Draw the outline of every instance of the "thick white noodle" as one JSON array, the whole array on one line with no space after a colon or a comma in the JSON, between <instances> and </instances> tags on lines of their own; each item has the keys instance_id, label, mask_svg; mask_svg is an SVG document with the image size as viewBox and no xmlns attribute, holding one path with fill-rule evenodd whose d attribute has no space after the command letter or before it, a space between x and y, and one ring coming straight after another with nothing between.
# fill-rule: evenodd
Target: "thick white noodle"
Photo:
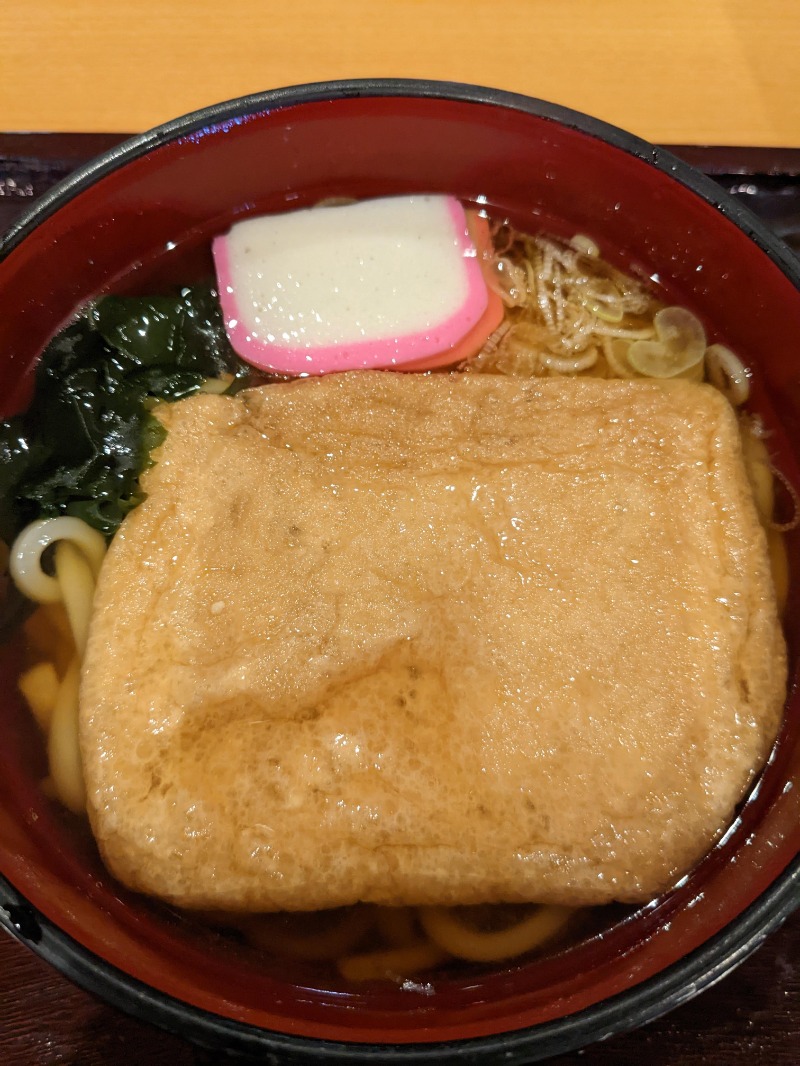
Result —
<instances>
[{"instance_id":1,"label":"thick white noodle","mask_svg":"<svg viewBox=\"0 0 800 1066\"><path fill-rule=\"evenodd\" d=\"M75 654L59 687L49 724L47 749L50 775L58 799L75 814L85 811L85 791L78 734L80 673L87 642L96 582L106 549L104 537L80 519L63 516L32 523L21 532L12 546L9 561L9 570L18 588L31 599L40 603L63 602L75 644ZM45 574L41 564L42 553L53 543L55 577Z\"/></svg>"},{"instance_id":2,"label":"thick white noodle","mask_svg":"<svg viewBox=\"0 0 800 1066\"><path fill-rule=\"evenodd\" d=\"M53 713L48 741L48 759L51 777L59 800L74 813L85 813L86 798L78 733L78 710L80 671L80 660L77 655L72 661L61 684Z\"/></svg>"},{"instance_id":3,"label":"thick white noodle","mask_svg":"<svg viewBox=\"0 0 800 1066\"><path fill-rule=\"evenodd\" d=\"M598 352L596 348L592 348L581 356L570 358L556 356L546 352L540 356L541 364L558 373L576 373L591 368L597 362Z\"/></svg>"},{"instance_id":4,"label":"thick white noodle","mask_svg":"<svg viewBox=\"0 0 800 1066\"><path fill-rule=\"evenodd\" d=\"M89 631L95 587L95 579L89 563L82 551L76 547L74 541L64 540L58 542L55 549L55 561L56 577L70 624L78 656L82 659L85 652Z\"/></svg>"},{"instance_id":5,"label":"thick white noodle","mask_svg":"<svg viewBox=\"0 0 800 1066\"><path fill-rule=\"evenodd\" d=\"M590 258L599 258L600 250L596 242L591 238L584 234L579 233L573 236L569 243L573 249Z\"/></svg>"},{"instance_id":6,"label":"thick white noodle","mask_svg":"<svg viewBox=\"0 0 800 1066\"><path fill-rule=\"evenodd\" d=\"M41 564L42 553L56 541L71 541L85 556L96 579L106 548L104 536L78 518L62 516L31 523L19 534L12 546L9 561L10 573L19 590L30 599L39 603L53 603L62 601L62 592L58 581L43 571Z\"/></svg>"},{"instance_id":7,"label":"thick white noodle","mask_svg":"<svg viewBox=\"0 0 800 1066\"><path fill-rule=\"evenodd\" d=\"M750 390L750 372L735 353L722 344L713 344L706 349L705 356L706 371L709 382L720 390L734 406L739 406L748 399Z\"/></svg>"},{"instance_id":8,"label":"thick white noodle","mask_svg":"<svg viewBox=\"0 0 800 1066\"><path fill-rule=\"evenodd\" d=\"M429 939L454 956L473 961L493 961L514 957L538 947L549 940L562 930L575 912L565 907L547 905L536 908L531 915L504 929L484 932L471 928L459 919L458 912L442 907L423 907L418 910L420 922Z\"/></svg>"}]
</instances>

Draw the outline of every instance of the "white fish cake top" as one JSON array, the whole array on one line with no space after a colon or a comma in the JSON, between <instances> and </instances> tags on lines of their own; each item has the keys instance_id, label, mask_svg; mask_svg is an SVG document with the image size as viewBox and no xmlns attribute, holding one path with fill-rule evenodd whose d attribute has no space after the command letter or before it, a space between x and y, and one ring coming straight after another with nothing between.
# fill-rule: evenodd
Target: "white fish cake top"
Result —
<instances>
[{"instance_id":1,"label":"white fish cake top","mask_svg":"<svg viewBox=\"0 0 800 1066\"><path fill-rule=\"evenodd\" d=\"M464 208L454 196L416 195L376 199L335 207L318 207L248 219L233 226L229 233L213 242L226 328L234 348L250 363L291 373L316 373L355 367L396 366L448 349L478 323L487 305L486 286Z\"/></svg>"}]
</instances>

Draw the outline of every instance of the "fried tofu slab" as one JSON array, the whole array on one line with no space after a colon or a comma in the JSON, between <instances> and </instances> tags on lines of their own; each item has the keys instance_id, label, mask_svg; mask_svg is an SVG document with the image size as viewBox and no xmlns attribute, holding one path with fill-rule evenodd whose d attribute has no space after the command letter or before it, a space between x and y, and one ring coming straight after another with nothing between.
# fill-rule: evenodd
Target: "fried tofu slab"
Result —
<instances>
[{"instance_id":1,"label":"fried tofu slab","mask_svg":"<svg viewBox=\"0 0 800 1066\"><path fill-rule=\"evenodd\" d=\"M735 414L718 392L697 384L359 372L266 386L229 397L197 396L159 410L168 434L146 479L147 498L125 521L102 568L81 690L81 741L92 826L108 868L125 884L181 906L246 911L318 909L364 901L404 904L534 901L578 905L650 899L688 871L724 831L777 734L785 691L785 655L762 530L749 492Z\"/></svg>"}]
</instances>

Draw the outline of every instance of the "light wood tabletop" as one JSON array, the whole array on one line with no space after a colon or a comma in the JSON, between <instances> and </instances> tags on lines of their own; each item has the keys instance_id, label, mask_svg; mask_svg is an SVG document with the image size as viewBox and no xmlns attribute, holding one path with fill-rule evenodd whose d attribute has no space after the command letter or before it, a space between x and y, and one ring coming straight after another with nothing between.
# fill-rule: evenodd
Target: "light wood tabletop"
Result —
<instances>
[{"instance_id":1,"label":"light wood tabletop","mask_svg":"<svg viewBox=\"0 0 800 1066\"><path fill-rule=\"evenodd\" d=\"M1 130L138 131L204 105L267 88L328 79L362 77L421 77L472 82L521 92L584 110L656 142L800 147L800 4L795 0L392 0L149 0L29 0L0 5L0 126Z\"/></svg>"}]
</instances>

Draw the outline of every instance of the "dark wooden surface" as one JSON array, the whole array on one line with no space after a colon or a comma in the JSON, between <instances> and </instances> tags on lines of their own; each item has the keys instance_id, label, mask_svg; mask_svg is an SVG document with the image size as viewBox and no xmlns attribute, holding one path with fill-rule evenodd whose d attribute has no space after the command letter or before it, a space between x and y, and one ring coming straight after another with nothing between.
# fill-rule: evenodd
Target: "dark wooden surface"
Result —
<instances>
[{"instance_id":1,"label":"dark wooden surface","mask_svg":"<svg viewBox=\"0 0 800 1066\"><path fill-rule=\"evenodd\" d=\"M796 914L732 975L675 1011L642 1029L550 1061L556 1066L624 1066L629 1063L660 1066L800 1066L800 914ZM13 939L0 935L0 1066L210 1066L221 1058L123 1014L73 985ZM681 147L677 151L761 214L796 250L800 250L800 151L786 150ZM0 135L0 232L51 185L93 155L108 148L121 138L117 135L14 135Z\"/></svg>"},{"instance_id":2,"label":"dark wooden surface","mask_svg":"<svg viewBox=\"0 0 800 1066\"><path fill-rule=\"evenodd\" d=\"M735 972L710 990L641 1030L624 1034L589 1048L550 1060L553 1066L619 1066L630 1063L645 1066L798 1066L800 1062L800 915L795 915ZM76 987L18 943L0 935L0 1062L7 1066L202 1066L219 1062L220 1056L194 1047L184 1041L128 1017Z\"/></svg>"}]
</instances>

